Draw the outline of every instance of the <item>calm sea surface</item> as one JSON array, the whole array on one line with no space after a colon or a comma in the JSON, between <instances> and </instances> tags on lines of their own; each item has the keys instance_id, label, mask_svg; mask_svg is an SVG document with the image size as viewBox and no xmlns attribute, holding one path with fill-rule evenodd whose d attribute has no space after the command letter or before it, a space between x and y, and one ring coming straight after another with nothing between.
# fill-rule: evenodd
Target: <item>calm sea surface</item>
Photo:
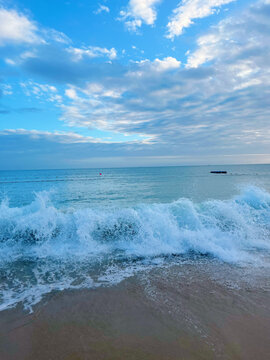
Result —
<instances>
[{"instance_id":1,"label":"calm sea surface","mask_svg":"<svg viewBox=\"0 0 270 360\"><path fill-rule=\"evenodd\" d=\"M8 197L11 206L25 206L33 201L36 193L43 191L50 191L54 203L57 208L107 207L132 206L142 203L169 203L180 198L187 198L196 202L200 202L211 199L228 199L239 193L244 186L251 185L261 187L270 192L270 165L235 165L233 166L203 166L169 167L136 168L102 169L47 170L19 171L0 171L0 193L2 198ZM210 174L211 170L227 170L227 175Z\"/></svg>"}]
</instances>

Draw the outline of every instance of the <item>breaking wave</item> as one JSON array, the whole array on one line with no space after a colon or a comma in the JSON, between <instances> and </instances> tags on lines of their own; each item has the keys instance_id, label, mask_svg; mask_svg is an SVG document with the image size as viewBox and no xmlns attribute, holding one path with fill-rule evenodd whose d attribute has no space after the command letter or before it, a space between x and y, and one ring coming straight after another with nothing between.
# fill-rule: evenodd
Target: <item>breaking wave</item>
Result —
<instances>
[{"instance_id":1,"label":"breaking wave","mask_svg":"<svg viewBox=\"0 0 270 360\"><path fill-rule=\"evenodd\" d=\"M206 256L233 263L257 263L260 253L270 251L270 194L258 187L246 187L239 196L227 201L212 200L197 204L187 199L181 199L169 204L142 205L131 208L122 208L106 210L88 208L74 211L61 211L52 204L49 193L38 193L34 201L30 205L18 208L10 208L7 200L2 201L0 208L0 310L15 306L19 301L29 308L40 300L43 294L56 290L99 286L105 283L114 283L142 268L153 266L165 259L191 255Z\"/></svg>"}]
</instances>

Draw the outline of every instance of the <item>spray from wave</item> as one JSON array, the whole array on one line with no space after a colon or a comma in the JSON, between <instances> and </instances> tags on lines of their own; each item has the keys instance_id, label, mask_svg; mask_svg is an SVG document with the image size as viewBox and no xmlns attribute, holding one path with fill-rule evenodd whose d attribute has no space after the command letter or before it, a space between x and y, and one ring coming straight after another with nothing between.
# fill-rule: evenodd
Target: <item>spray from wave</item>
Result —
<instances>
[{"instance_id":1,"label":"spray from wave","mask_svg":"<svg viewBox=\"0 0 270 360\"><path fill-rule=\"evenodd\" d=\"M239 196L227 201L213 200L197 204L185 198L169 204L142 205L131 208L104 210L88 209L64 212L54 207L48 193L38 193L34 202L27 206L16 208L9 207L7 200L2 201L0 208L0 310L15 306L20 301L29 309L41 299L43 295L52 291L73 288L93 287L116 282L140 269L148 268L167 259L184 256L188 257L195 254L213 257L226 262L255 264L263 253L270 251L270 194L257 187L246 187Z\"/></svg>"}]
</instances>

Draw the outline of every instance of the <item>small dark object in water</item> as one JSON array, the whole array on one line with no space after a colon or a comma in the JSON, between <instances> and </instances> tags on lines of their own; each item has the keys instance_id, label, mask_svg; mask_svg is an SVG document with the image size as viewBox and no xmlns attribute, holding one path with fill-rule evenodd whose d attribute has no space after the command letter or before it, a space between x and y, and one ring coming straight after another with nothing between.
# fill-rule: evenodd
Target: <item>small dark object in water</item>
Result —
<instances>
[{"instance_id":1,"label":"small dark object in water","mask_svg":"<svg viewBox=\"0 0 270 360\"><path fill-rule=\"evenodd\" d=\"M227 171L210 171L210 173L217 174L227 174Z\"/></svg>"}]
</instances>

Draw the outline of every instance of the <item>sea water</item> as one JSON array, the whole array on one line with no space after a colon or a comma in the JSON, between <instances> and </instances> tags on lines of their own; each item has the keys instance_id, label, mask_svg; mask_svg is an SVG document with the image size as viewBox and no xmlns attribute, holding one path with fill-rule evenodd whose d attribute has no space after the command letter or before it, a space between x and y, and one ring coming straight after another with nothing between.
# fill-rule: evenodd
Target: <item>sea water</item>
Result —
<instances>
[{"instance_id":1,"label":"sea water","mask_svg":"<svg viewBox=\"0 0 270 360\"><path fill-rule=\"evenodd\" d=\"M88 288L114 284L140 271L147 271L155 267L182 263L188 261L195 265L199 260L224 262L237 266L259 267L264 268L269 266L270 244L270 165L167 167L143 168L54 170L12 171L0 171L0 311L13 307L20 303L29 310L47 294L58 290ZM210 170L226 170L227 174L211 174Z\"/></svg>"}]
</instances>

